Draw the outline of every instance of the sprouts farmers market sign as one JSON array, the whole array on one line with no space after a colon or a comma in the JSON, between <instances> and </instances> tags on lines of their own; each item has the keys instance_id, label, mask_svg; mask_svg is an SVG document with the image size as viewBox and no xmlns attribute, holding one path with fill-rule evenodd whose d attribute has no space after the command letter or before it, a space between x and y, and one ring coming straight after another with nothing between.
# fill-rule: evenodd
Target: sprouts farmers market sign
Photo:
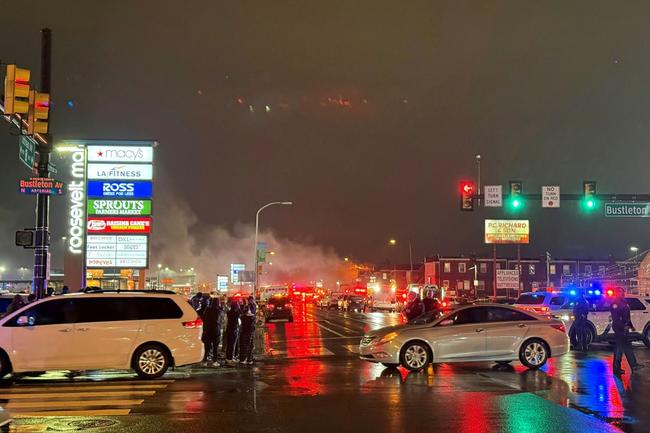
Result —
<instances>
[{"instance_id":1,"label":"sprouts farmers market sign","mask_svg":"<svg viewBox=\"0 0 650 433\"><path fill-rule=\"evenodd\" d=\"M485 244L529 244L529 220L485 220Z\"/></svg>"},{"instance_id":2,"label":"sprouts farmers market sign","mask_svg":"<svg viewBox=\"0 0 650 433\"><path fill-rule=\"evenodd\" d=\"M650 217L650 203L620 203L617 202L613 203L605 203L604 210L605 217Z\"/></svg>"},{"instance_id":3,"label":"sprouts farmers market sign","mask_svg":"<svg viewBox=\"0 0 650 433\"><path fill-rule=\"evenodd\" d=\"M151 214L151 200L118 200L96 199L89 199L87 202L87 209L88 215L115 215L138 216L147 216Z\"/></svg>"}]
</instances>

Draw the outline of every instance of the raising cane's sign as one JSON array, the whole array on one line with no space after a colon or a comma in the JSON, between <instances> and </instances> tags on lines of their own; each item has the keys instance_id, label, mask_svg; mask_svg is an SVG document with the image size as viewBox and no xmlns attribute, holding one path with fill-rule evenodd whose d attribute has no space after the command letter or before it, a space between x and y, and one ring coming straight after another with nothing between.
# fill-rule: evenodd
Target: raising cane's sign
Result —
<instances>
[{"instance_id":1,"label":"raising cane's sign","mask_svg":"<svg viewBox=\"0 0 650 433\"><path fill-rule=\"evenodd\" d=\"M151 217L89 217L87 221L87 232L93 234L114 233L118 234L135 233L148 234L151 230Z\"/></svg>"}]
</instances>

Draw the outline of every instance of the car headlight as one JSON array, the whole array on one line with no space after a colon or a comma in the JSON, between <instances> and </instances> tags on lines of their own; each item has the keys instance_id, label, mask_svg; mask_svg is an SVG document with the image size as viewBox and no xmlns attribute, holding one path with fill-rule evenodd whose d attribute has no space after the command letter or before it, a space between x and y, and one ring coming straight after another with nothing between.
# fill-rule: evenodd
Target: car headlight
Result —
<instances>
[{"instance_id":1,"label":"car headlight","mask_svg":"<svg viewBox=\"0 0 650 433\"><path fill-rule=\"evenodd\" d=\"M394 332L390 332L392 333L387 334L379 339L377 342L377 344L384 344L389 342L395 339L398 335L398 333Z\"/></svg>"}]
</instances>

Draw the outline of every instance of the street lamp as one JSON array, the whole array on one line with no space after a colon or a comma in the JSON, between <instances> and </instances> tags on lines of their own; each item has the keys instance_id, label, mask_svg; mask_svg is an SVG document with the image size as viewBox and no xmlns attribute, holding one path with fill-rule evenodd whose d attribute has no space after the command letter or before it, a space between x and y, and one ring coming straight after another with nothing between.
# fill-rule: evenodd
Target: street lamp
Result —
<instances>
[{"instance_id":1,"label":"street lamp","mask_svg":"<svg viewBox=\"0 0 650 433\"><path fill-rule=\"evenodd\" d=\"M638 252L639 248L635 246L631 246L630 249L631 252L636 253Z\"/></svg>"},{"instance_id":2,"label":"street lamp","mask_svg":"<svg viewBox=\"0 0 650 433\"><path fill-rule=\"evenodd\" d=\"M477 166L477 188L478 194L481 194L481 155L477 154L475 157L476 162ZM481 205L480 198L478 202L479 207Z\"/></svg>"},{"instance_id":3,"label":"street lamp","mask_svg":"<svg viewBox=\"0 0 650 433\"><path fill-rule=\"evenodd\" d=\"M254 279L253 294L257 299L258 273L258 250L257 252L258 244L259 222L259 217L261 212L268 207L275 205L293 205L293 201L277 201L273 202L270 202L259 208L256 213L255 228L254 253Z\"/></svg>"},{"instance_id":4,"label":"street lamp","mask_svg":"<svg viewBox=\"0 0 650 433\"><path fill-rule=\"evenodd\" d=\"M412 244L410 240L409 240L408 244L409 248L409 256L410 270L412 274L413 269L412 250ZM395 238L391 238L388 243L389 243L390 246L394 246L397 245L397 242Z\"/></svg>"},{"instance_id":5,"label":"street lamp","mask_svg":"<svg viewBox=\"0 0 650 433\"><path fill-rule=\"evenodd\" d=\"M157 267L158 269L157 274L156 289L158 289L158 291L161 287L160 286L160 273L162 266L163 265L159 263L158 265L157 263Z\"/></svg>"}]
</instances>

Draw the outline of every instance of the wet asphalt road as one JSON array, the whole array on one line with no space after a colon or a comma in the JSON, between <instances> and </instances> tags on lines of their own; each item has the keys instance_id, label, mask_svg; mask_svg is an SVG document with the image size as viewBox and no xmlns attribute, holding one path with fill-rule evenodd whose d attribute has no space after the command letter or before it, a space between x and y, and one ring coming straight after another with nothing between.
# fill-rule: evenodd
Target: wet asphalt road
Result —
<instances>
[{"instance_id":1,"label":"wet asphalt road","mask_svg":"<svg viewBox=\"0 0 650 433\"><path fill-rule=\"evenodd\" d=\"M343 313L319 310L311 306L296 308L295 323L273 323L266 326L261 337L264 355L254 367L186 368L170 372L159 381L143 382L124 372L90 374L70 380L60 373L22 379L12 386L0 390L0 402L17 417L13 431L36 432L78 431L83 432L175 432L285 432L289 433L320 432L500 432L524 433L567 432L650 432L650 349L635 345L636 356L649 367L619 380L611 374L612 353L607 346L601 346L587 354L574 353L552 360L541 371L528 371L519 364L499 368L487 363L438 365L420 373L386 369L382 366L360 361L355 354L358 341L365 331L400 322L398 315L387 313Z\"/></svg>"}]
</instances>

